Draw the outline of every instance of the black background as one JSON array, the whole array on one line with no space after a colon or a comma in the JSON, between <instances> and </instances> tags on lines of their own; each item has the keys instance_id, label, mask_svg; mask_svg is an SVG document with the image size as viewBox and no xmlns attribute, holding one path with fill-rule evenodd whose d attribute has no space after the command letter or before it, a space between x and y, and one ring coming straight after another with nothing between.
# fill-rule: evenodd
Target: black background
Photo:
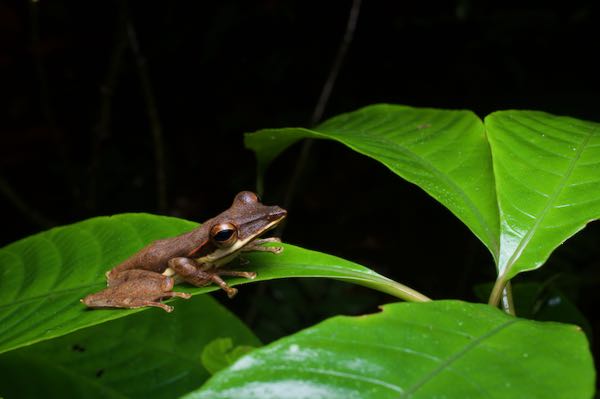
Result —
<instances>
[{"instance_id":1,"label":"black background","mask_svg":"<svg viewBox=\"0 0 600 399\"><path fill-rule=\"evenodd\" d=\"M255 188L254 155L243 147L243 133L269 127L307 126L341 41L352 1L265 0L204 2L16 1L0 3L0 175L1 245L55 225L61 225L94 216L133 211L160 213L201 221L227 208L236 191ZM467 108L482 117L493 111L512 108L533 109L599 121L599 7L595 1L474 2L464 1L363 1L355 34L325 113L325 117L381 102L444 108ZM477 299L473 286L494 280L492 258L462 223L418 188L403 181L382 166L335 143L316 142L296 186L283 240L351 259L435 298ZM324 280L286 280L244 286L237 298L229 302L222 293L216 295L268 341L333 315L370 312L393 298L363 288ZM556 251L543 269L517 278L515 283L544 282L546 299L559 294L574 302L585 314L594 332L599 331L598 318L593 315L600 278L600 227L596 222ZM296 145L275 161L266 175L265 203L281 205L297 163L300 145ZM155 148L144 90L151 89L164 139L167 205L161 208L157 200ZM128 22L134 29L146 63L150 84L140 84L140 72L123 27Z\"/></svg>"}]
</instances>

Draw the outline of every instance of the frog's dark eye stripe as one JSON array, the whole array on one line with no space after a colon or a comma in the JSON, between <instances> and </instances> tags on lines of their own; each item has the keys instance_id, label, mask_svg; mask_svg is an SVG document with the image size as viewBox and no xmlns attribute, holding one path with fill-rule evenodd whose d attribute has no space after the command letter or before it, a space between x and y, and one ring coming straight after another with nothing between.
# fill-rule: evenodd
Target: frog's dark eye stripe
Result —
<instances>
[{"instance_id":1,"label":"frog's dark eye stripe","mask_svg":"<svg viewBox=\"0 0 600 399\"><path fill-rule=\"evenodd\" d=\"M222 223L214 225L211 229L210 234L211 239L218 247L227 247L233 245L237 240L237 228L231 223Z\"/></svg>"}]
</instances>

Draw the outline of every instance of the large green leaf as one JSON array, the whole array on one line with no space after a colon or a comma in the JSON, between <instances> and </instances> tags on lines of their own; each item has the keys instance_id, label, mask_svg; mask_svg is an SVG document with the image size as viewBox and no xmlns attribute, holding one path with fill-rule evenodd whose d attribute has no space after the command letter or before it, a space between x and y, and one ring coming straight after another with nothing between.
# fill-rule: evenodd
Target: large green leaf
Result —
<instances>
[{"instance_id":1,"label":"large green leaf","mask_svg":"<svg viewBox=\"0 0 600 399\"><path fill-rule=\"evenodd\" d=\"M267 129L246 135L246 146L256 152L260 174L273 158L290 145L303 138L333 139L360 153L379 161L395 173L420 187L443 204L462 220L489 249L496 260L499 248L498 234L499 230L498 215L490 151L486 138L482 121L470 111L454 111L382 104L371 106L332 118L312 130L299 128Z\"/></svg>"},{"instance_id":2,"label":"large green leaf","mask_svg":"<svg viewBox=\"0 0 600 399\"><path fill-rule=\"evenodd\" d=\"M454 301L403 303L387 305L380 314L355 317L337 317L256 350L240 359L228 368L216 374L199 390L185 397L189 399L212 398L312 398L436 398L591 398L594 392L594 366L585 336L576 326L514 318L490 306Z\"/></svg>"},{"instance_id":3,"label":"large green leaf","mask_svg":"<svg viewBox=\"0 0 600 399\"><path fill-rule=\"evenodd\" d=\"M504 111L494 113L485 118L485 123L492 150L501 221L499 272L507 280L522 271L538 268L544 263L555 248L591 221L600 218L600 124L533 111Z\"/></svg>"},{"instance_id":4,"label":"large green leaf","mask_svg":"<svg viewBox=\"0 0 600 399\"><path fill-rule=\"evenodd\" d=\"M216 339L227 339L235 345L260 345L258 339L234 316L209 296L202 296L178 304L176 312L169 314L157 309L106 323L61 337L0 355L0 392L7 397L18 398L64 397L109 398L171 398L185 393L200 386L210 375L201 362L202 351Z\"/></svg>"},{"instance_id":5,"label":"large green leaf","mask_svg":"<svg viewBox=\"0 0 600 399\"><path fill-rule=\"evenodd\" d=\"M104 273L153 240L176 235L198 225L181 219L143 214L125 214L109 217L100 217L43 232L19 241L0 249L0 353L51 338L143 310L88 310L78 300L86 295L101 289L105 286ZM279 256L266 253L247 254L251 269L259 272L256 281L288 277L329 277L364 285L404 298L427 300L423 296L360 265L335 257L284 244L286 250ZM215 286L199 288L183 285L177 288L195 294L216 290ZM230 279L232 285L248 281L243 279ZM237 300L245 300L243 291L238 294ZM181 301L175 305L176 312Z\"/></svg>"},{"instance_id":6,"label":"large green leaf","mask_svg":"<svg viewBox=\"0 0 600 399\"><path fill-rule=\"evenodd\" d=\"M412 108L398 105L375 105L335 117L312 130L295 128L261 130L246 136L246 145L257 153L259 172L263 171L271 160L287 147L302 138L320 138L336 140L359 152L377 160L405 179L419 186L447 207L469 227L490 250L497 264L499 279L494 295L498 296L505 282L520 272L540 267L555 248L592 220L600 218L600 124L533 111L504 111L493 113L485 119L485 126L478 117L467 111L454 111Z\"/></svg>"}]
</instances>

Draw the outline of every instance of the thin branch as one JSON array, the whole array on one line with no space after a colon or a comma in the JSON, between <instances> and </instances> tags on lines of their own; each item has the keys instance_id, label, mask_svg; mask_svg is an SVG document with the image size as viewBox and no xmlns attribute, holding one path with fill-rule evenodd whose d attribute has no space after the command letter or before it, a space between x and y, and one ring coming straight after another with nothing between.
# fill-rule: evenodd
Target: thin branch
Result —
<instances>
[{"instance_id":1,"label":"thin branch","mask_svg":"<svg viewBox=\"0 0 600 399\"><path fill-rule=\"evenodd\" d=\"M101 155L100 157L102 143L109 137L110 133L109 128L111 120L112 101L115 89L117 84L117 80L127 45L127 36L124 28L125 24L125 15L121 7L121 14L119 23L117 23L116 41L110 59L105 77L100 87L100 104L97 122L92 131L92 139L91 158L89 166L89 179L88 198L87 205L90 210L96 210L97 194L98 171L100 167Z\"/></svg>"},{"instance_id":2,"label":"thin branch","mask_svg":"<svg viewBox=\"0 0 600 399\"><path fill-rule=\"evenodd\" d=\"M162 129L147 67L147 63L141 51L134 26L129 19L126 24L129 43L135 58L138 69L139 78L146 106L154 143L156 169L157 191L157 199L159 211L164 213L167 209L167 191L166 170L165 153Z\"/></svg>"},{"instance_id":3,"label":"thin branch","mask_svg":"<svg viewBox=\"0 0 600 399\"><path fill-rule=\"evenodd\" d=\"M22 199L4 178L0 177L0 192L18 211L22 213L24 217L30 220L34 224L43 228L48 228L57 224L54 221L47 218L38 211L34 209Z\"/></svg>"},{"instance_id":4,"label":"thin branch","mask_svg":"<svg viewBox=\"0 0 600 399\"><path fill-rule=\"evenodd\" d=\"M344 35L340 44L335 58L327 78L321 91L319 98L309 121L309 127L313 127L320 122L330 98L336 81L353 39L359 17L361 4L362 0L353 0L349 14ZM296 192L298 183L308 161L313 143L313 139L306 139L303 143L299 157L289 182L287 190L282 205L285 209L290 210ZM280 224L274 234L280 237L285 227L285 222Z\"/></svg>"},{"instance_id":5,"label":"thin branch","mask_svg":"<svg viewBox=\"0 0 600 399\"><path fill-rule=\"evenodd\" d=\"M40 5L38 0L31 0L27 3L29 4L30 22L30 36L33 60L39 86L40 90L40 106L44 119L52 130L54 130L56 126L56 119L53 111L51 105L49 90L48 79L41 55L39 14L39 9Z\"/></svg>"},{"instance_id":6,"label":"thin branch","mask_svg":"<svg viewBox=\"0 0 600 399\"><path fill-rule=\"evenodd\" d=\"M313 112L309 123L309 127L313 127L321 121L327 104L330 98L334 86L354 36L355 31L360 11L361 3L362 0L353 0L348 19L345 32L332 66L328 77L322 89L320 96Z\"/></svg>"},{"instance_id":7,"label":"thin branch","mask_svg":"<svg viewBox=\"0 0 600 399\"><path fill-rule=\"evenodd\" d=\"M56 133L56 118L51 105L50 93L47 73L45 68L41 51L42 47L40 37L40 13L39 9L40 5L38 0L29 0L28 5L30 21L30 39L31 52L34 68L39 89L39 105L43 119L47 125L47 128L52 134ZM11 203L28 219L34 224L43 228L48 228L57 224L54 221L49 219L33 208L11 187L7 181L0 177L0 193ZM57 147L61 160L62 158L66 171L70 170L65 161L66 157L66 150L63 142Z\"/></svg>"}]
</instances>

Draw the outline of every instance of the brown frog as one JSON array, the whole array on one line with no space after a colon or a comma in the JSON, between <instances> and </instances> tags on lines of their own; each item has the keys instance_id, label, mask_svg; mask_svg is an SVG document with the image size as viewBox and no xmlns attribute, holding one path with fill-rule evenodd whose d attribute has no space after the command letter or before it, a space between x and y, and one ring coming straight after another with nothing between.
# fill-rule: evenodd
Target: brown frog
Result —
<instances>
[{"instance_id":1,"label":"brown frog","mask_svg":"<svg viewBox=\"0 0 600 399\"><path fill-rule=\"evenodd\" d=\"M236 276L251 279L257 277L255 272L226 270L220 267L235 259L241 252L254 251L264 251L276 254L282 252L283 247L265 247L260 245L266 242L281 242L278 238L259 239L258 237L278 224L286 217L287 211L277 206L264 206L255 193L244 191L237 194L230 208L191 231L175 237L155 241L142 249L106 273L108 287L102 291L88 295L80 301L92 308L114 307L119 308L134 308L148 306L159 307L170 313L173 308L159 301L164 298L174 297L189 298L190 294L172 291L174 284L181 280L196 286L203 286L213 283L218 284L231 298L237 293L237 289L231 287L219 276Z\"/></svg>"}]
</instances>

